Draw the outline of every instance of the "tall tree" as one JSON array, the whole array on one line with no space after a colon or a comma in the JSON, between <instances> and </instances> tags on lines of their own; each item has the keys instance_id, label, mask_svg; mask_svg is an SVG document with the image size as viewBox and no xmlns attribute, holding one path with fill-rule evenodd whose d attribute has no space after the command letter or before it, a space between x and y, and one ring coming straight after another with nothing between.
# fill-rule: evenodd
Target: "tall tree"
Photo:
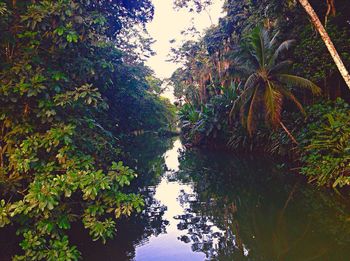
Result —
<instances>
[{"instance_id":1,"label":"tall tree","mask_svg":"<svg viewBox=\"0 0 350 261\"><path fill-rule=\"evenodd\" d=\"M231 111L231 117L236 109L240 109L242 118L247 127L249 134L253 134L256 124L255 118L260 108L264 108L266 122L273 127L281 126L292 140L296 143L296 141L283 123L281 118L283 98L289 99L303 112L303 107L291 91L289 87L299 87L311 90L314 94L318 94L320 91L319 87L314 84L310 81L301 77L294 75L288 73L288 68L292 61L280 59L282 53L290 48L293 40L287 40L278 45L276 42L276 36L270 37L267 30L257 27L251 33L246 41L242 43L241 51L238 52L241 66L240 71L246 73L246 79L243 92L235 102Z\"/></svg>"},{"instance_id":2,"label":"tall tree","mask_svg":"<svg viewBox=\"0 0 350 261\"><path fill-rule=\"evenodd\" d=\"M318 31L327 48L337 67L345 82L349 88L350 90L350 75L344 64L335 47L326 30L325 29L316 13L310 4L308 0L299 0L299 2L303 7L310 17L313 24Z\"/></svg>"}]
</instances>

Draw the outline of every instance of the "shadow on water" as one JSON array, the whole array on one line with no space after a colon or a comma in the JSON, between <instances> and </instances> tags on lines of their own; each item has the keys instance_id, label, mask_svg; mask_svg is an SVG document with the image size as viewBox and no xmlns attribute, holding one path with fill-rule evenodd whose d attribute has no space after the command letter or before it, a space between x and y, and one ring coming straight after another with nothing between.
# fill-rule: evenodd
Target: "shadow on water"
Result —
<instances>
[{"instance_id":1,"label":"shadow on water","mask_svg":"<svg viewBox=\"0 0 350 261\"><path fill-rule=\"evenodd\" d=\"M350 254L350 212L348 206L331 191L319 191L295 177L290 175L283 175L277 169L272 161L266 158L246 158L231 156L221 152L195 151L182 153L180 170L177 176L185 182L191 180L196 184L193 195L182 194L183 201L188 202L190 198L197 197L191 203L185 216L179 217L184 233L182 239L186 242L193 245L196 250L204 252L209 260L329 260L349 260Z\"/></svg>"},{"instance_id":2,"label":"shadow on water","mask_svg":"<svg viewBox=\"0 0 350 261\"><path fill-rule=\"evenodd\" d=\"M165 139L150 135L143 135L134 138L125 147L135 161L128 162L137 169L139 176L132 189L141 193L145 197L146 207L143 212L119 221L117 227L117 236L105 245L91 241L86 230L76 225L70 236L71 240L81 250L84 260L192 260L248 260L274 261L331 260L337 261L350 260L350 210L344 199L330 191L318 190L293 175L283 175L271 158L236 156L225 152L196 150L184 151L179 138Z\"/></svg>"}]
</instances>

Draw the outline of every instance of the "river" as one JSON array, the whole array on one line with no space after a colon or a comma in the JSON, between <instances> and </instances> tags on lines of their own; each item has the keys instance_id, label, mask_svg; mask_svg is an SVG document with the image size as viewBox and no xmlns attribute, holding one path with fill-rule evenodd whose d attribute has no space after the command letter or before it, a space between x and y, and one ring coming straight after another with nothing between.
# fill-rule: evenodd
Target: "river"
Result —
<instances>
[{"instance_id":1,"label":"river","mask_svg":"<svg viewBox=\"0 0 350 261\"><path fill-rule=\"evenodd\" d=\"M118 224L119 234L105 245L97 243L86 244L87 239L76 241L86 260L107 260L168 261L179 260L183 261L208 260L260 260L264 261L283 260L297 261L308 260L350 260L350 209L345 198L329 190L317 189L301 178L281 170L278 165L271 159L259 156L235 155L229 152L193 149L185 151L179 138L162 139L149 135L142 135L132 140L127 147L132 157L136 159L134 164L140 175L133 185L145 196L147 206L142 213Z\"/></svg>"},{"instance_id":2,"label":"river","mask_svg":"<svg viewBox=\"0 0 350 261\"><path fill-rule=\"evenodd\" d=\"M281 170L280 166L270 158L259 156L236 155L228 152L196 149L185 150L179 138L160 138L145 134L133 139L126 147L133 161L128 162L139 172L139 177L134 183L132 188L144 196L146 203L144 211L129 218L122 219L118 223L116 237L105 245L99 242L92 242L87 233L82 227L76 226L69 237L83 254L83 260L115 260L158 261L232 260L291 261L314 260L335 261L350 260L350 209L346 198L330 190L318 189L307 183L300 177Z\"/></svg>"}]
</instances>

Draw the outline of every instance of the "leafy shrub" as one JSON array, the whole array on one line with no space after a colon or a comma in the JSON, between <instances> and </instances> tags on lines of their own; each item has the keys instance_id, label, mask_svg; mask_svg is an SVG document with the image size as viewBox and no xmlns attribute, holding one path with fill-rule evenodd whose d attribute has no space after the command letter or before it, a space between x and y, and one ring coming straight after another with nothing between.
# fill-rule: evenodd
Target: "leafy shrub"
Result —
<instances>
[{"instance_id":1,"label":"leafy shrub","mask_svg":"<svg viewBox=\"0 0 350 261\"><path fill-rule=\"evenodd\" d=\"M221 109L223 108L220 103L214 101L216 99L212 99L211 103L209 103L202 107L202 109L199 115L199 119L196 124L194 128L194 130L200 133L204 136L208 138L217 138L218 132L220 132L223 128L227 121L223 116L225 112Z\"/></svg>"},{"instance_id":2,"label":"leafy shrub","mask_svg":"<svg viewBox=\"0 0 350 261\"><path fill-rule=\"evenodd\" d=\"M302 130L298 137L303 151L302 161L305 165L301 170L302 174L306 175L310 182L315 182L319 185L331 185L334 187L341 187L346 185L350 185L350 111L349 105L339 98L334 102L325 102L316 104L307 109L307 113L311 116L307 119L308 123L305 129Z\"/></svg>"},{"instance_id":3,"label":"leafy shrub","mask_svg":"<svg viewBox=\"0 0 350 261\"><path fill-rule=\"evenodd\" d=\"M250 152L260 150L264 150L267 148L270 136L270 132L265 128L260 128L252 135L250 135L240 122L235 122L234 126L231 126L230 135L229 139L227 144L230 149L242 151L246 152Z\"/></svg>"},{"instance_id":4,"label":"leafy shrub","mask_svg":"<svg viewBox=\"0 0 350 261\"><path fill-rule=\"evenodd\" d=\"M228 115L234 100L237 96L238 84L233 84L230 86L222 86L219 88L221 93L213 96L208 103L201 105L200 109L196 109L192 104L185 104L179 111L179 116L185 136L192 142L196 144L200 141L207 142L213 141L225 143L228 135Z\"/></svg>"},{"instance_id":5,"label":"leafy shrub","mask_svg":"<svg viewBox=\"0 0 350 261\"><path fill-rule=\"evenodd\" d=\"M199 119L200 112L191 104L187 103L185 104L184 104L180 110L179 109L178 115L181 122L181 126L182 128L185 132L189 132L197 122Z\"/></svg>"}]
</instances>

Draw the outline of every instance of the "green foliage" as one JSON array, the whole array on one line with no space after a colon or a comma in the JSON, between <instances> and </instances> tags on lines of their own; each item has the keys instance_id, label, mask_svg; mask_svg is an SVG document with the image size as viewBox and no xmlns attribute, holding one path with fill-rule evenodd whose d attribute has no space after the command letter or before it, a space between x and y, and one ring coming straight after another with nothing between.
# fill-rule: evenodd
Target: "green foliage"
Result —
<instances>
[{"instance_id":1,"label":"green foliage","mask_svg":"<svg viewBox=\"0 0 350 261\"><path fill-rule=\"evenodd\" d=\"M332 59L329 55L321 38L312 27L305 11L296 1L261 0L257 1L241 0L225 1L224 8L226 13L217 26L212 26L198 42L188 41L177 50L173 50L173 61L183 63L183 67L174 72L171 79L175 87L175 94L178 99L186 102L179 114L185 137L195 144L210 143L226 143L232 149L246 151L261 151L295 160L300 158L303 164L302 173L319 185L331 185L338 187L348 185L349 167L348 157L349 149L348 113L338 101L333 105L322 103L304 109L301 103L310 104L315 102L313 94L321 94L321 89L317 86L321 86L324 99L342 97L348 101L349 92L341 78ZM336 0L336 14L327 16L326 29L340 54L345 64L349 63L349 40L348 20L349 6L345 0ZM327 1L310 1L321 19L327 11ZM202 1L178 1L178 7L188 7L197 3L200 11L204 11ZM226 89L235 82L242 82L241 88ZM226 105L232 108L229 122L227 116L228 112ZM294 112L293 103L301 113ZM292 53L291 45L297 46ZM222 102L224 97L231 102ZM293 57L294 63L287 58ZM243 127L239 124L239 119L242 123Z\"/></svg>"},{"instance_id":2,"label":"green foliage","mask_svg":"<svg viewBox=\"0 0 350 261\"><path fill-rule=\"evenodd\" d=\"M44 1L1 1L0 6L0 161L0 227L15 223L23 240L20 244L23 250L14 260L77 260L82 255L75 247L70 245L66 234L73 222L82 221L94 240L100 240L104 242L115 234L115 218L131 215L133 211L140 212L144 203L140 195L126 192L126 188L137 174L121 162L112 162L121 158L121 150L118 144L118 136L129 131L125 126L134 125L131 129L140 127L133 122L143 118L143 127L156 128L166 125L175 112L168 112L171 105L147 91L155 86L147 83L147 76L151 77L151 70L130 57L119 49L113 37L120 33L121 29L139 23L145 23L152 17L153 7L149 1L138 1L131 3L120 1ZM132 110L156 115L151 120L140 113L133 119L131 110L123 110L130 107L129 100L135 104Z\"/></svg>"},{"instance_id":3,"label":"green foliage","mask_svg":"<svg viewBox=\"0 0 350 261\"><path fill-rule=\"evenodd\" d=\"M302 158L304 165L301 172L308 177L310 182L315 182L319 185L331 185L334 187L342 187L346 185L350 185L350 114L349 105L339 98L335 103L329 102L316 104L310 107L308 111L310 122L299 136L304 152Z\"/></svg>"},{"instance_id":4,"label":"green foliage","mask_svg":"<svg viewBox=\"0 0 350 261\"><path fill-rule=\"evenodd\" d=\"M189 125L193 125L199 120L199 116L200 112L194 108L195 107L190 104L187 104L187 103L183 105L179 111L179 117L183 124L183 127L185 127Z\"/></svg>"},{"instance_id":5,"label":"green foliage","mask_svg":"<svg viewBox=\"0 0 350 261\"><path fill-rule=\"evenodd\" d=\"M291 91L291 87L298 87L311 90L313 94L319 94L321 89L310 81L301 77L294 75L288 73L288 67L292 62L289 60L284 60L280 58L283 53L290 48L294 40L286 40L279 44L276 43L277 34L270 38L269 32L265 29L257 27L247 36L247 40L242 43L241 49L237 54L242 62L239 62L238 67L243 67L239 70L246 72L246 78L242 94L236 99L232 109L231 114L239 109L243 117L242 121L246 126L250 136L255 129L257 111L264 110L264 117L268 126L269 125L276 128L281 122L283 99L288 99L294 103L303 112L302 106L298 100Z\"/></svg>"},{"instance_id":6,"label":"green foliage","mask_svg":"<svg viewBox=\"0 0 350 261\"><path fill-rule=\"evenodd\" d=\"M237 95L240 85L236 84L232 84L231 86L221 86L220 88L221 94L213 96L209 102L199 108L201 109L196 109L194 105L187 103L183 105L179 111L179 117L184 134L188 134L186 139L196 139L195 143L199 143L203 139L207 141L212 139L217 140L223 138L222 136L226 135L228 131L228 115L234 99L238 97Z\"/></svg>"},{"instance_id":7,"label":"green foliage","mask_svg":"<svg viewBox=\"0 0 350 261\"><path fill-rule=\"evenodd\" d=\"M278 45L276 39L277 35L270 37L268 31L258 26L242 41L241 48L236 51L235 57L237 57L235 64L236 71L239 71L243 81L244 85L235 84L231 80L231 85L224 85L212 94L206 103L200 105L200 112L196 113L192 105L188 105L181 111L180 118L183 122L184 127L190 126L191 136L195 133L203 134L208 137L211 136L215 138L227 121L228 107L232 107L230 114L233 122L237 119L237 111L240 111L240 118L251 136L260 122L260 118L265 118L266 126L278 127L281 123L281 117L283 109L283 100L288 99L296 104L299 109L303 111L301 104L292 92L292 87L299 87L310 90L317 95L321 90L309 80L288 73L288 68L291 63L289 60L281 59L284 51L288 50L293 42L292 40L287 40ZM232 147L238 147L246 143L247 138L243 136L233 134L229 142ZM201 99L203 102L203 95Z\"/></svg>"},{"instance_id":8,"label":"green foliage","mask_svg":"<svg viewBox=\"0 0 350 261\"><path fill-rule=\"evenodd\" d=\"M68 236L55 236L50 239L46 240L35 234L31 231L27 231L23 233L24 240L20 244L22 248L25 252L25 256L15 256L13 260L43 260L43 259L52 261L54 260L58 260L62 261L67 260L79 260L80 253L75 246L69 246Z\"/></svg>"},{"instance_id":9,"label":"green foliage","mask_svg":"<svg viewBox=\"0 0 350 261\"><path fill-rule=\"evenodd\" d=\"M268 144L270 133L264 126L260 126L254 134L255 135L250 135L246 130L239 122L235 122L233 126L231 126L230 131L227 135L228 139L227 142L227 146L231 149L237 151L241 151L250 153L255 151L264 151Z\"/></svg>"},{"instance_id":10,"label":"green foliage","mask_svg":"<svg viewBox=\"0 0 350 261\"><path fill-rule=\"evenodd\" d=\"M135 131L144 130L156 131L167 126L170 130L170 126L175 120L174 108L169 101L161 97L162 86L156 86L162 83L162 81L153 76L151 70L141 64L132 64L122 65L116 64L114 73L106 76L111 78L106 89L102 92L108 97L108 102L109 108L108 113L109 117L107 123L116 133L121 132L127 133ZM154 90L159 89L159 94ZM118 63L120 62L118 57Z\"/></svg>"},{"instance_id":11,"label":"green foliage","mask_svg":"<svg viewBox=\"0 0 350 261\"><path fill-rule=\"evenodd\" d=\"M301 73L315 82L322 83L329 80L330 76L337 74L337 69L322 40L319 36L315 34L311 25L305 27L299 36L300 39L295 51L296 62L294 66L296 71ZM343 28L338 26L331 21L327 27L327 31L331 38L334 42L341 57L346 66L350 65L350 57L347 51L350 44L349 38L350 32L347 27Z\"/></svg>"},{"instance_id":12,"label":"green foliage","mask_svg":"<svg viewBox=\"0 0 350 261\"><path fill-rule=\"evenodd\" d=\"M162 88L163 82L163 81L153 76L147 76L146 79L149 86L149 91L155 94L159 95L163 93L164 89Z\"/></svg>"}]
</instances>

